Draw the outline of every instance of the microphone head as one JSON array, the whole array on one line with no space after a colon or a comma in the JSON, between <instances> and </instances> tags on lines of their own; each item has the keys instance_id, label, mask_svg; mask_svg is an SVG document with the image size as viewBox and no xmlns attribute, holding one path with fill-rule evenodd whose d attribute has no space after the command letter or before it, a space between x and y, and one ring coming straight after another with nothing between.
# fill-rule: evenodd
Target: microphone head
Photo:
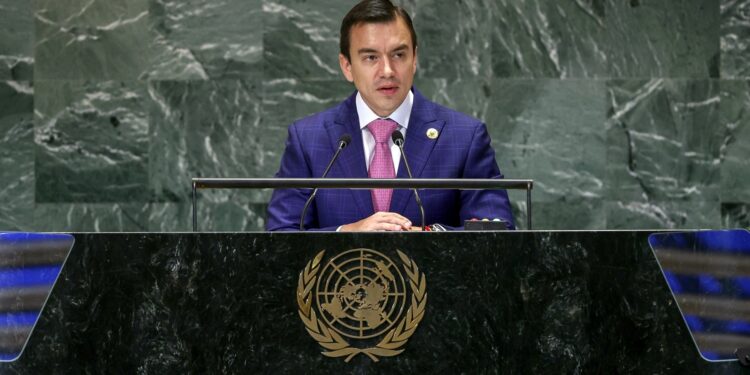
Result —
<instances>
[{"instance_id":1,"label":"microphone head","mask_svg":"<svg viewBox=\"0 0 750 375\"><path fill-rule=\"evenodd\" d=\"M346 133L348 134L344 134L340 137L338 142L341 149L345 148L351 142L351 138L350 134Z\"/></svg>"},{"instance_id":2,"label":"microphone head","mask_svg":"<svg viewBox=\"0 0 750 375\"><path fill-rule=\"evenodd\" d=\"M402 146L404 142L404 137L402 133L398 130L394 130L391 136L393 143L399 146Z\"/></svg>"}]
</instances>

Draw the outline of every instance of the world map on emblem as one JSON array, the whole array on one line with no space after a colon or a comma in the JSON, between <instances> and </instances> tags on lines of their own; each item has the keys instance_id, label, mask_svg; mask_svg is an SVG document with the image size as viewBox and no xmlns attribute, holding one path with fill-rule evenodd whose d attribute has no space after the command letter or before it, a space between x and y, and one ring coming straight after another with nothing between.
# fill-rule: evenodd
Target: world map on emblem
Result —
<instances>
[{"instance_id":1,"label":"world map on emblem","mask_svg":"<svg viewBox=\"0 0 750 375\"><path fill-rule=\"evenodd\" d=\"M317 305L322 317L328 325L342 335L352 338L362 339L378 336L395 325L403 313L406 303L406 283L399 267L387 257L373 250L365 249L354 249L342 253L331 260L322 270L316 286Z\"/></svg>"}]
</instances>

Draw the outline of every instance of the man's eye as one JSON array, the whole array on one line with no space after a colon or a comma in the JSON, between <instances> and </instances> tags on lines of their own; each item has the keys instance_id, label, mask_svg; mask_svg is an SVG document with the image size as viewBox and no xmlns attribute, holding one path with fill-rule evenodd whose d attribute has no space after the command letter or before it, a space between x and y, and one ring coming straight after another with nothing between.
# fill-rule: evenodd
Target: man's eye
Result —
<instances>
[{"instance_id":1,"label":"man's eye","mask_svg":"<svg viewBox=\"0 0 750 375\"><path fill-rule=\"evenodd\" d=\"M373 55L366 55L365 58L365 60L369 61L373 61L377 60L377 56Z\"/></svg>"},{"instance_id":2,"label":"man's eye","mask_svg":"<svg viewBox=\"0 0 750 375\"><path fill-rule=\"evenodd\" d=\"M394 54L394 58L399 58L399 59L404 57L404 53L402 52L398 52Z\"/></svg>"}]
</instances>

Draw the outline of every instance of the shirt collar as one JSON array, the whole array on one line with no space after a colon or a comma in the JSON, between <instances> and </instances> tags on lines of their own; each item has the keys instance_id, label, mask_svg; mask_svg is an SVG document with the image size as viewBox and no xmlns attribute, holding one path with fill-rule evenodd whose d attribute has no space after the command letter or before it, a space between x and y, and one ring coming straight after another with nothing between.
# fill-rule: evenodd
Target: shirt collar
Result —
<instances>
[{"instance_id":1,"label":"shirt collar","mask_svg":"<svg viewBox=\"0 0 750 375\"><path fill-rule=\"evenodd\" d=\"M406 98L395 111L385 118L389 118L397 123L403 128L407 128L413 104L414 95L410 89ZM362 98L360 93L358 91L355 102L358 114L360 129L364 129L369 124L373 121L382 118L374 113L364 101Z\"/></svg>"}]
</instances>

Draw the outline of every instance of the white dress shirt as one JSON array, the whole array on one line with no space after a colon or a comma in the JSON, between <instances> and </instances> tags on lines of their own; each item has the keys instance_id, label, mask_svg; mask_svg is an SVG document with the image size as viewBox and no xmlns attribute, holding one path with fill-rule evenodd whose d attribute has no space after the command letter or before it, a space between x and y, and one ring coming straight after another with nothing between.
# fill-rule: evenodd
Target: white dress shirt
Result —
<instances>
[{"instance_id":1,"label":"white dress shirt","mask_svg":"<svg viewBox=\"0 0 750 375\"><path fill-rule=\"evenodd\" d=\"M368 124L377 119L390 119L394 121L398 124L398 129L405 137L413 104L413 93L409 91L406 98L398 108L387 117L381 117L374 113L364 101L358 91L355 102L358 114L360 128L362 132L362 136L366 166L368 171L372 159L374 155L375 140L370 131L366 128ZM398 169L401 155L398 146L395 145L392 140L388 140L394 165L394 172L398 174Z\"/></svg>"}]
</instances>

